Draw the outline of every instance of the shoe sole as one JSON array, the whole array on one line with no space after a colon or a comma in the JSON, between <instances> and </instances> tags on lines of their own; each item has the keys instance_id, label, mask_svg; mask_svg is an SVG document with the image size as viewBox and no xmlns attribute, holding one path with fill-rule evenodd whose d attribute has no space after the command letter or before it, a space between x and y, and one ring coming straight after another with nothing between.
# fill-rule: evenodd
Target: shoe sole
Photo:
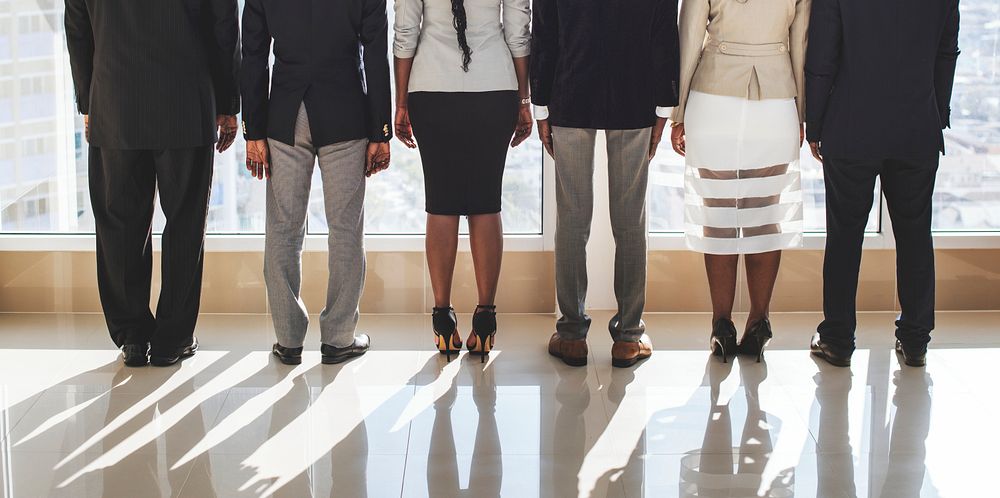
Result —
<instances>
[{"instance_id":1,"label":"shoe sole","mask_svg":"<svg viewBox=\"0 0 1000 498\"><path fill-rule=\"evenodd\" d=\"M286 365L298 365L302 363L302 359L301 356L293 356L295 357L281 355L276 352L272 351L272 355L278 358L280 362Z\"/></svg>"},{"instance_id":2,"label":"shoe sole","mask_svg":"<svg viewBox=\"0 0 1000 498\"><path fill-rule=\"evenodd\" d=\"M198 350L198 348L191 349L189 348L183 351L179 356L170 358L156 357L151 357L150 362L153 366L164 367L173 365L184 359L194 356Z\"/></svg>"},{"instance_id":3,"label":"shoe sole","mask_svg":"<svg viewBox=\"0 0 1000 498\"><path fill-rule=\"evenodd\" d=\"M337 364L345 362L351 359L359 357L364 355L367 351L359 353L351 353L342 355L334 356L322 356L321 362L326 365Z\"/></svg>"},{"instance_id":4,"label":"shoe sole","mask_svg":"<svg viewBox=\"0 0 1000 498\"><path fill-rule=\"evenodd\" d=\"M127 361L123 360L123 362L125 366L135 368L148 366L150 362L147 358L146 360L139 362L141 361Z\"/></svg>"},{"instance_id":5,"label":"shoe sole","mask_svg":"<svg viewBox=\"0 0 1000 498\"><path fill-rule=\"evenodd\" d=\"M918 368L926 366L926 358L922 361L910 359L905 353L898 349L894 351L903 359L903 363L908 366Z\"/></svg>"},{"instance_id":6,"label":"shoe sole","mask_svg":"<svg viewBox=\"0 0 1000 498\"><path fill-rule=\"evenodd\" d=\"M618 368L628 368L633 366L640 362L650 358L651 356L638 356L634 358L626 359L612 359L612 366Z\"/></svg>"},{"instance_id":7,"label":"shoe sole","mask_svg":"<svg viewBox=\"0 0 1000 498\"><path fill-rule=\"evenodd\" d=\"M560 354L550 351L549 354L554 357L559 359L567 365L575 367L579 367L586 366L588 361L586 357L579 359L571 359L567 358Z\"/></svg>"},{"instance_id":8,"label":"shoe sole","mask_svg":"<svg viewBox=\"0 0 1000 498\"><path fill-rule=\"evenodd\" d=\"M824 353L816 351L811 351L811 354L822 359L828 363L834 366L841 367L851 367L851 360L849 359L845 361L838 361L832 359Z\"/></svg>"}]
</instances>

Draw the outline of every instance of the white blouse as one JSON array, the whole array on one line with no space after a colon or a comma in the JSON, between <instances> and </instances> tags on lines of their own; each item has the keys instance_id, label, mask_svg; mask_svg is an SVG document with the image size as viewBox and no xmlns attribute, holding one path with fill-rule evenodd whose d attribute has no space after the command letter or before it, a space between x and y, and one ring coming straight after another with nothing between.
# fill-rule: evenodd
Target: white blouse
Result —
<instances>
[{"instance_id":1,"label":"white blouse","mask_svg":"<svg viewBox=\"0 0 1000 498\"><path fill-rule=\"evenodd\" d=\"M530 55L530 0L464 0L468 23L466 35L472 54L468 72L462 69L462 52L459 46L451 9L451 0L395 0L394 55L400 58L413 58L408 90L412 92L423 91L452 92L480 92L519 89L512 59Z\"/></svg>"}]
</instances>

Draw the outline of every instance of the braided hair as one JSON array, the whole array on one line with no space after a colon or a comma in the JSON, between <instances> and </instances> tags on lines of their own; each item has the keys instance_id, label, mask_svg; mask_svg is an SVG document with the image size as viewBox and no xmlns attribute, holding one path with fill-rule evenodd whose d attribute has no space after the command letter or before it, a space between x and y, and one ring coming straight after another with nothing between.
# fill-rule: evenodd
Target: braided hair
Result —
<instances>
[{"instance_id":1,"label":"braided hair","mask_svg":"<svg viewBox=\"0 0 1000 498\"><path fill-rule=\"evenodd\" d=\"M462 51L463 59L462 69L466 72L468 72L471 59L471 51L466 36L466 31L468 22L464 4L464 0L451 0L453 17L453 25L456 30L459 45Z\"/></svg>"}]
</instances>

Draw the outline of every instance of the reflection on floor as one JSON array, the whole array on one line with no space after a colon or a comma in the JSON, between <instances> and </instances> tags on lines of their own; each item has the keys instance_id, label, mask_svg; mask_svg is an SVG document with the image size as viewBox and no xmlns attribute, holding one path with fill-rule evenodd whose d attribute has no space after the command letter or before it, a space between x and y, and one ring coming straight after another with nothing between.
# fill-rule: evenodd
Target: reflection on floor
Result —
<instances>
[{"instance_id":1,"label":"reflection on floor","mask_svg":"<svg viewBox=\"0 0 1000 498\"><path fill-rule=\"evenodd\" d=\"M1000 352L1000 312L941 314L927 369L901 367L892 351L891 314L862 315L859 347L851 370L816 363L805 351L817 314L775 315L776 337L762 364L741 360L723 365L707 355L708 317L703 315L655 315L646 317L656 350L652 359L631 370L610 368L610 338L595 326L588 368L570 368L547 356L543 347L554 322L552 316L502 315L498 347L485 365L465 354L449 363L430 349L430 319L422 316L365 316L361 325L374 339L373 353L340 367L319 365L317 330L310 330L310 348L301 367L280 366L267 353L272 334L267 316L204 316L200 323L201 353L177 367L128 369L109 348L100 315L0 315L0 488L4 497L286 496L403 497L739 496L800 497L976 497L991 494L1000 434L996 429L1000 409L991 357Z\"/></svg>"}]
</instances>

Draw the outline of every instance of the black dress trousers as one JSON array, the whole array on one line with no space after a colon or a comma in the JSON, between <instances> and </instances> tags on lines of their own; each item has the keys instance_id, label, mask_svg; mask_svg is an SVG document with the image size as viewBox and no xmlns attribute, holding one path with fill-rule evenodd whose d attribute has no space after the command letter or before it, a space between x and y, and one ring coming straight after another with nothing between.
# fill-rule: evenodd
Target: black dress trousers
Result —
<instances>
[{"instance_id":1,"label":"black dress trousers","mask_svg":"<svg viewBox=\"0 0 1000 498\"><path fill-rule=\"evenodd\" d=\"M881 178L882 188L888 207L896 243L898 296L902 313L897 321L896 337L909 347L923 347L930 341L930 333L934 327L935 277L934 255L931 230L932 200L939 157L935 155L922 159L852 160L824 157L827 219L827 237L824 267L824 319L818 329L823 341L849 352L854 350L856 325L856 297L864 234L873 201L876 176Z\"/></svg>"},{"instance_id":2,"label":"black dress trousers","mask_svg":"<svg viewBox=\"0 0 1000 498\"><path fill-rule=\"evenodd\" d=\"M153 354L160 352L167 353L191 343L199 310L202 278L204 240L215 149L210 144L192 148L157 150L127 150L91 147L89 155L90 192L96 224L98 288L111 337L117 346L151 342ZM162 239L161 290L155 317L149 307L151 287L152 259L151 229L157 189L166 221Z\"/></svg>"}]
</instances>

